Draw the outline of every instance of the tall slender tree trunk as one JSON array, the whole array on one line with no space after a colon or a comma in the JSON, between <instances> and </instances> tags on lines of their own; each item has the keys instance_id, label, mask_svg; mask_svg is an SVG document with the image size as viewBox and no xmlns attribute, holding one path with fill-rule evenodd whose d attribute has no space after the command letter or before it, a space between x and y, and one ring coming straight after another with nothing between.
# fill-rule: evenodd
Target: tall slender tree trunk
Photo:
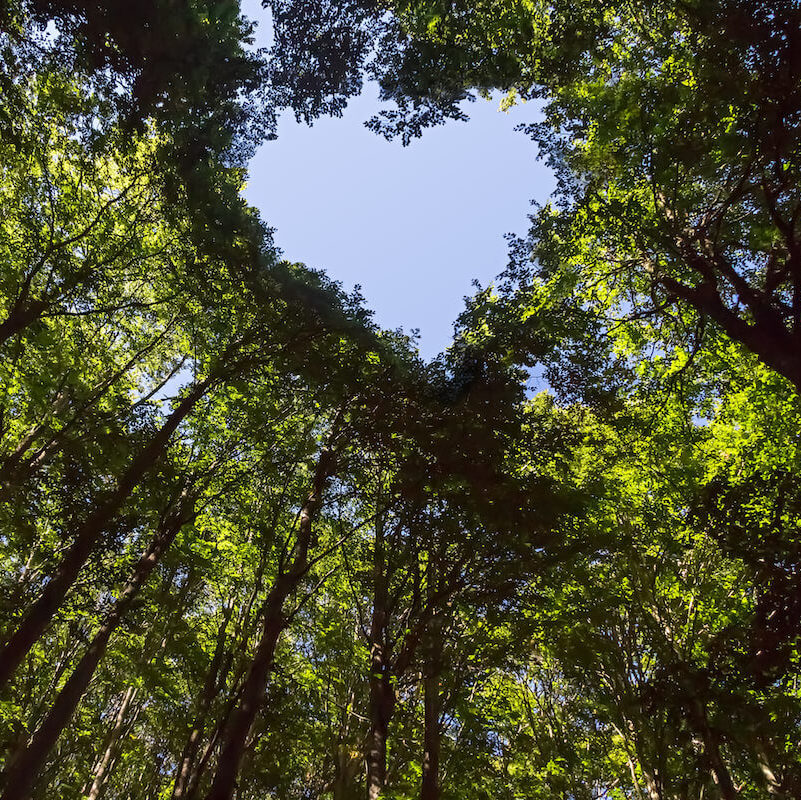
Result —
<instances>
[{"instance_id":1,"label":"tall slender tree trunk","mask_svg":"<svg viewBox=\"0 0 801 800\"><path fill-rule=\"evenodd\" d=\"M440 679L442 671L443 635L443 618L441 613L433 613L429 625L425 669L423 681L424 697L424 748L420 800L439 800L440 791L439 770L441 743L440 728L441 702ZM435 559L429 567L429 578L427 582L427 599L429 607L433 605L438 571Z\"/></svg>"},{"instance_id":2,"label":"tall slender tree trunk","mask_svg":"<svg viewBox=\"0 0 801 800\"><path fill-rule=\"evenodd\" d=\"M220 754L216 774L206 800L229 800L233 794L242 758L244 754L248 735L260 707L278 640L283 629L283 609L284 601L291 591L288 581L279 578L270 593L264 613L261 637L243 688L239 702L232 715Z\"/></svg>"},{"instance_id":3,"label":"tall slender tree trunk","mask_svg":"<svg viewBox=\"0 0 801 800\"><path fill-rule=\"evenodd\" d=\"M215 381L211 376L195 385L168 417L159 431L135 458L119 481L112 495L90 515L76 533L73 543L51 578L0 651L0 689L8 683L16 670L49 624L90 556L94 546L110 522L143 478L162 457L172 435Z\"/></svg>"},{"instance_id":4,"label":"tall slender tree trunk","mask_svg":"<svg viewBox=\"0 0 801 800\"><path fill-rule=\"evenodd\" d=\"M441 743L439 725L441 702L439 686L439 673L434 673L424 677L424 748L420 800L438 800L440 794L439 777L439 767Z\"/></svg>"},{"instance_id":5,"label":"tall slender tree trunk","mask_svg":"<svg viewBox=\"0 0 801 800\"><path fill-rule=\"evenodd\" d=\"M86 796L88 800L99 800L105 785L106 777L110 767L116 757L119 747L119 741L126 724L126 717L129 709L137 693L137 689L133 686L129 686L122 699L112 728L107 737L103 754L95 770L92 783Z\"/></svg>"},{"instance_id":6,"label":"tall slender tree trunk","mask_svg":"<svg viewBox=\"0 0 801 800\"><path fill-rule=\"evenodd\" d=\"M370 631L369 717L370 727L366 750L367 794L368 800L375 800L381 796L386 782L387 742L389 724L395 707L395 694L391 681L391 663L386 642L388 621L388 593L383 518L379 515L376 522L373 567L373 587L374 595Z\"/></svg>"},{"instance_id":7,"label":"tall slender tree trunk","mask_svg":"<svg viewBox=\"0 0 801 800\"><path fill-rule=\"evenodd\" d=\"M367 778L367 800L375 800L382 795L386 783L388 730L395 706L395 694L390 682L390 673L381 658L371 658L370 700L370 729L366 756Z\"/></svg>"},{"instance_id":8,"label":"tall slender tree trunk","mask_svg":"<svg viewBox=\"0 0 801 800\"><path fill-rule=\"evenodd\" d=\"M226 635L229 621L235 604L231 603L224 610L222 622L218 630L214 652L206 676L192 727L182 753L172 794L173 800L182 800L186 798L190 778L211 703L218 694L221 681L220 670L225 652Z\"/></svg>"},{"instance_id":9,"label":"tall slender tree trunk","mask_svg":"<svg viewBox=\"0 0 801 800\"><path fill-rule=\"evenodd\" d=\"M643 777L650 800L663 800L662 795L653 772L649 767L643 767L643 763L640 759L640 765Z\"/></svg>"},{"instance_id":10,"label":"tall slender tree trunk","mask_svg":"<svg viewBox=\"0 0 801 800\"><path fill-rule=\"evenodd\" d=\"M353 781L361 768L361 758L355 758L351 749L344 740L337 744L335 752L335 776L331 786L332 800L345 800L348 796Z\"/></svg>"},{"instance_id":11,"label":"tall slender tree trunk","mask_svg":"<svg viewBox=\"0 0 801 800\"><path fill-rule=\"evenodd\" d=\"M330 785L333 800L345 800L352 781L361 766L361 758L355 759L349 743L350 720L351 714L350 710L353 706L355 699L355 688L351 687L348 700L341 712L339 728L336 737L333 741L334 777Z\"/></svg>"},{"instance_id":12,"label":"tall slender tree trunk","mask_svg":"<svg viewBox=\"0 0 801 800\"><path fill-rule=\"evenodd\" d=\"M347 789L348 781L348 774L347 770L349 762L345 743L338 743L336 747L334 755L335 759L335 776L331 788L333 800L344 800Z\"/></svg>"},{"instance_id":13,"label":"tall slender tree trunk","mask_svg":"<svg viewBox=\"0 0 801 800\"><path fill-rule=\"evenodd\" d=\"M228 725L218 761L217 771L205 800L229 800L233 795L248 736L261 705L277 643L284 626L284 604L306 572L312 539L312 524L321 506L323 493L334 466L333 452L324 448L319 458L310 492L299 515L296 553L289 569L277 577L264 606L261 636L237 706Z\"/></svg>"},{"instance_id":14,"label":"tall slender tree trunk","mask_svg":"<svg viewBox=\"0 0 801 800\"><path fill-rule=\"evenodd\" d=\"M639 766L648 796L649 800L663 800L661 789L657 779L658 773L650 758L647 757L642 745L638 732L638 727L633 720L626 716L623 721L625 725L623 729L627 731L633 744L636 761Z\"/></svg>"},{"instance_id":15,"label":"tall slender tree trunk","mask_svg":"<svg viewBox=\"0 0 801 800\"><path fill-rule=\"evenodd\" d=\"M116 742L111 759L105 768L105 772L100 788L100 797L104 793L112 770L117 761L122 746L125 733L133 727L142 709L142 704L138 703L131 717L126 721L125 728L116 737ZM189 573L183 583L175 607L180 615L185 606L185 602L192 583L192 569ZM159 653L163 654L169 646L173 626L168 623L164 635L154 653L154 658ZM165 580L165 585L172 585L174 581L176 572L174 569Z\"/></svg>"},{"instance_id":16,"label":"tall slender tree trunk","mask_svg":"<svg viewBox=\"0 0 801 800\"><path fill-rule=\"evenodd\" d=\"M240 687L226 702L222 713L216 722L199 758L197 756L203 733L202 729L198 732L195 756L189 764L186 777L180 782L184 800L194 800L201 780L210 762L218 743L224 735L233 712L238 702L248 664L238 666L231 685ZM252 591L240 613L233 634L233 642L238 643L241 650L246 650L250 641L254 625L261 622L260 611L252 616L251 611L263 584L263 579L267 564L266 548L261 555ZM218 678L217 690L221 691L234 662L234 653L230 650L224 650Z\"/></svg>"},{"instance_id":17,"label":"tall slender tree trunk","mask_svg":"<svg viewBox=\"0 0 801 800\"><path fill-rule=\"evenodd\" d=\"M46 763L49 755L59 736L69 722L90 682L99 663L105 653L110 637L120 623L163 553L172 542L187 520L186 509L180 508L170 514L155 537L140 558L117 601L107 615L86 651L55 700L50 710L24 750L18 754L8 771L5 790L0 800L25 800Z\"/></svg>"}]
</instances>

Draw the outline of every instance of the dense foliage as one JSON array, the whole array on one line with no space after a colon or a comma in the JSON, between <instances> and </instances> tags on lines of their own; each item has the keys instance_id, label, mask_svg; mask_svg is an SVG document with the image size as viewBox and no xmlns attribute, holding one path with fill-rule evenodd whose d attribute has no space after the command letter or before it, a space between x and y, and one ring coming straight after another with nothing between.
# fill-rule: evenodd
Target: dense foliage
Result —
<instances>
[{"instance_id":1,"label":"dense foliage","mask_svg":"<svg viewBox=\"0 0 801 800\"><path fill-rule=\"evenodd\" d=\"M265 2L275 28L272 46L256 52L237 1L11 0L0 11L0 684L1 800L304 798L678 800L801 798L801 481L801 198L799 194L801 6L792 0L647 0L637 3L561 0ZM535 211L529 237L512 242L507 270L468 301L448 351L426 364L403 333L378 330L361 300L307 266L282 260L258 214L239 196L250 156L285 107L304 120L340 112L367 76L379 80L387 107L369 126L405 141L444 119L466 117L461 101L475 92L542 102L542 120L527 129L560 178L552 204ZM526 388L532 370L550 387L537 395Z\"/></svg>"}]
</instances>

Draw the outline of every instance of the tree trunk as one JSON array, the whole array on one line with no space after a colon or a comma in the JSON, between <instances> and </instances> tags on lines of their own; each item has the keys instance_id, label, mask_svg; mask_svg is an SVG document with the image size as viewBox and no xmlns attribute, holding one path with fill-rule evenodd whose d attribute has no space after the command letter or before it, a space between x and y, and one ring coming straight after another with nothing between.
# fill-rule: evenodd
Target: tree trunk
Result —
<instances>
[{"instance_id":1,"label":"tree trunk","mask_svg":"<svg viewBox=\"0 0 801 800\"><path fill-rule=\"evenodd\" d=\"M217 744L224 735L233 711L237 704L248 665L244 664L237 667L232 684L239 687L226 702L223 712L217 721L199 759L197 755L203 732L199 731L195 748L195 755L189 764L187 774L182 783L183 800L194 800L201 780L210 761ZM260 611L251 617L251 609L257 598L263 584L264 573L267 565L267 553L265 548L261 555L252 591L240 612L233 634L233 642L239 644L240 651L245 651L248 647L255 623L261 623ZM222 652L217 691L221 690L234 662L234 654L231 648Z\"/></svg>"},{"instance_id":2,"label":"tree trunk","mask_svg":"<svg viewBox=\"0 0 801 800\"><path fill-rule=\"evenodd\" d=\"M25 328L40 318L45 309L48 307L48 303L43 301L33 301L26 305L17 302L9 315L0 325L0 345L4 344L7 340L20 332Z\"/></svg>"},{"instance_id":3,"label":"tree trunk","mask_svg":"<svg viewBox=\"0 0 801 800\"><path fill-rule=\"evenodd\" d=\"M90 555L94 546L110 522L145 475L161 458L173 433L189 414L215 381L210 377L195 386L168 417L163 426L148 444L135 458L118 483L112 495L90 515L78 531L73 542L53 576L21 621L0 652L0 690L6 685L54 616Z\"/></svg>"},{"instance_id":4,"label":"tree trunk","mask_svg":"<svg viewBox=\"0 0 801 800\"><path fill-rule=\"evenodd\" d=\"M336 747L335 754L335 775L331 786L332 800L345 800L349 795L349 790L361 767L361 759L358 754L355 759L352 751L347 742L341 740Z\"/></svg>"},{"instance_id":5,"label":"tree trunk","mask_svg":"<svg viewBox=\"0 0 801 800\"><path fill-rule=\"evenodd\" d=\"M114 724L107 738L106 745L104 752L95 770L92 784L86 796L88 800L99 800L105 784L105 780L111 764L117 755L119 740L125 726L127 712L138 691L135 687L129 686L124 695L116 716Z\"/></svg>"},{"instance_id":6,"label":"tree trunk","mask_svg":"<svg viewBox=\"0 0 801 800\"><path fill-rule=\"evenodd\" d=\"M657 769L650 758L646 757L640 737L638 727L633 720L623 717L624 730L629 732L636 756L636 760L639 765L649 800L663 800L661 788L657 779L658 775Z\"/></svg>"},{"instance_id":7,"label":"tree trunk","mask_svg":"<svg viewBox=\"0 0 801 800\"><path fill-rule=\"evenodd\" d=\"M722 800L736 800L739 795L720 751L720 741L718 733L709 725L705 707L697 697L692 697L689 703L689 710L693 726L701 737L704 745L704 755L711 773L720 793Z\"/></svg>"},{"instance_id":8,"label":"tree trunk","mask_svg":"<svg viewBox=\"0 0 801 800\"><path fill-rule=\"evenodd\" d=\"M439 682L438 675L431 675L424 678L424 749L422 769L421 800L438 800L440 792L439 787L439 772L440 740L439 727L440 705Z\"/></svg>"},{"instance_id":9,"label":"tree trunk","mask_svg":"<svg viewBox=\"0 0 801 800\"><path fill-rule=\"evenodd\" d=\"M279 578L269 596L264 614L261 638L245 682L240 700L232 716L220 754L216 774L206 800L229 800L233 794L240 765L244 753L248 735L260 707L278 640L283 629L283 602L291 591L288 582Z\"/></svg>"},{"instance_id":10,"label":"tree trunk","mask_svg":"<svg viewBox=\"0 0 801 800\"><path fill-rule=\"evenodd\" d=\"M207 715L212 702L219 692L219 688L221 681L219 674L225 651L226 634L229 621L233 612L234 604L230 603L224 611L223 619L218 631L215 648L205 680L192 728L183 750L177 773L172 795L173 800L182 800L186 797L190 778L205 725Z\"/></svg>"},{"instance_id":11,"label":"tree trunk","mask_svg":"<svg viewBox=\"0 0 801 800\"><path fill-rule=\"evenodd\" d=\"M332 472L334 461L330 450L324 448L319 458L310 494L300 512L295 556L289 569L278 577L268 596L264 609L261 637L243 688L238 705L231 718L220 753L217 770L206 800L230 800L235 790L237 777L246 746L247 738L260 707L278 640L284 626L284 603L303 577L308 565L308 556L312 538L312 523L320 508L326 483Z\"/></svg>"},{"instance_id":12,"label":"tree trunk","mask_svg":"<svg viewBox=\"0 0 801 800\"><path fill-rule=\"evenodd\" d=\"M352 782L361 766L361 758L355 758L349 742L349 737L351 712L355 699L355 688L351 687L347 702L341 711L340 722L336 737L333 742L334 777L328 787L331 792L333 800L345 800Z\"/></svg>"},{"instance_id":13,"label":"tree trunk","mask_svg":"<svg viewBox=\"0 0 801 800\"><path fill-rule=\"evenodd\" d=\"M106 650L110 637L121 621L160 558L187 520L186 514L179 510L169 516L140 559L115 604L104 620L85 653L59 693L46 717L33 735L27 747L16 758L9 768L6 780L6 788L0 800L25 800L47 761L49 755L59 736L72 717Z\"/></svg>"},{"instance_id":14,"label":"tree trunk","mask_svg":"<svg viewBox=\"0 0 801 800\"><path fill-rule=\"evenodd\" d=\"M391 664L386 644L388 620L388 594L383 521L380 514L376 520L373 570L373 588L374 596L370 632L370 667L369 684L370 688L369 705L370 728L366 751L367 793L368 800L375 800L381 796L386 780L387 742L389 724L394 711L395 695L391 682Z\"/></svg>"},{"instance_id":15,"label":"tree trunk","mask_svg":"<svg viewBox=\"0 0 801 800\"><path fill-rule=\"evenodd\" d=\"M388 728L394 711L395 701L395 694L389 679L389 672L380 655L371 659L370 702L370 730L366 756L368 800L375 800L381 796L386 782L387 750Z\"/></svg>"},{"instance_id":16,"label":"tree trunk","mask_svg":"<svg viewBox=\"0 0 801 800\"><path fill-rule=\"evenodd\" d=\"M782 789L782 783L776 774L771 764L771 759L768 753L768 746L763 738L757 734L753 747L756 754L759 767L765 780L768 793L771 798L780 798L783 800L786 796Z\"/></svg>"},{"instance_id":17,"label":"tree trunk","mask_svg":"<svg viewBox=\"0 0 801 800\"><path fill-rule=\"evenodd\" d=\"M441 739L439 730L441 709L440 677L442 669L442 622L441 615L435 615L431 621L423 686L424 690L424 748L420 800L438 800L440 795L439 770ZM430 590L429 595L434 594Z\"/></svg>"},{"instance_id":18,"label":"tree trunk","mask_svg":"<svg viewBox=\"0 0 801 800\"><path fill-rule=\"evenodd\" d=\"M200 782L203 776L218 742L224 734L236 703L236 695L227 706L221 718L217 723L204 749L200 759L196 759L190 770L185 797L189 800L193 800L196 796Z\"/></svg>"}]
</instances>

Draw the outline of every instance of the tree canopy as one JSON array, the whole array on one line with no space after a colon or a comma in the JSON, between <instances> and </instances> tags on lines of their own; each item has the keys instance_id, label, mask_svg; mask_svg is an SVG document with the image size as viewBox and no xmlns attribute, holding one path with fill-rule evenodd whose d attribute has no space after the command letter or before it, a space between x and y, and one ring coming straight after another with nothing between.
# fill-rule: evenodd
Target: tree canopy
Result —
<instances>
[{"instance_id":1,"label":"tree canopy","mask_svg":"<svg viewBox=\"0 0 801 800\"><path fill-rule=\"evenodd\" d=\"M801 797L801 482L801 197L799 193L801 6L796 0L646 0L642 2L373 0L264 1L274 31L270 46L257 51L238 2L11 0L0 15L0 800L182 800L283 799L734 800ZM559 178L552 201L534 211L528 236L510 241L509 262L494 282L467 299L448 350L426 364L408 335L379 329L361 297L275 249L267 222L240 197L250 157L285 108L306 122L341 111L368 79L379 80L384 108L367 126L403 143L447 119L468 119L463 99L503 91L503 103L536 102L543 119L526 129ZM531 373L542 375L545 391L528 389Z\"/></svg>"}]
</instances>

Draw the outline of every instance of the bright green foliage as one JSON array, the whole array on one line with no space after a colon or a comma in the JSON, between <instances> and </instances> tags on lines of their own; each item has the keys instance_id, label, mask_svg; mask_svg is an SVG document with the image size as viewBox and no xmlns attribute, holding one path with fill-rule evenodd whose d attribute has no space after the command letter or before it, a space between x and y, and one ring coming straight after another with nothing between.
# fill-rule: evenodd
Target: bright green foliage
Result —
<instances>
[{"instance_id":1,"label":"bright green foliage","mask_svg":"<svg viewBox=\"0 0 801 800\"><path fill-rule=\"evenodd\" d=\"M560 272L583 301L623 315L648 313L667 322L688 307L757 354L761 360L798 385L798 276L799 64L796 56L800 9L797 2L766 3L761 0L716 0L712 2L571 2L401 3L398 12L411 40L400 57L401 66L384 81L385 93L413 116L420 107L448 105L473 89L507 91L507 101L542 98L544 121L527 127L558 176L557 209L547 206L535 217L531 247L546 280ZM375 125L391 135L417 125L401 113Z\"/></svg>"}]
</instances>

